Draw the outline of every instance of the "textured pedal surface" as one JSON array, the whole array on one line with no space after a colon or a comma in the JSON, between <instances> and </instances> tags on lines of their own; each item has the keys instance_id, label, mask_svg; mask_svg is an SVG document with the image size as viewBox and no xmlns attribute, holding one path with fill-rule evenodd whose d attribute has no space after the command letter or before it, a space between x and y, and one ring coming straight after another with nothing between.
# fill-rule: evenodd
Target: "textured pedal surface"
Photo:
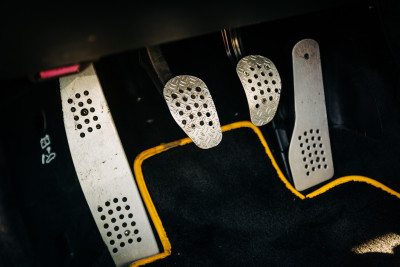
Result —
<instances>
[{"instance_id":1,"label":"textured pedal surface","mask_svg":"<svg viewBox=\"0 0 400 267\"><path fill-rule=\"evenodd\" d=\"M319 48L318 43L314 40L306 39L297 43L294 47L292 52L293 62L294 84L295 112L296 119L289 149L289 161L295 187L299 190L304 190L323 182L333 177L334 171L329 134L325 101Z\"/></svg>"},{"instance_id":2,"label":"textured pedal surface","mask_svg":"<svg viewBox=\"0 0 400 267\"><path fill-rule=\"evenodd\" d=\"M70 150L76 172L82 189L92 214L102 237L109 250L116 265L121 266L139 259L148 257L159 253L159 249L125 154L116 129L108 106L93 66L91 65L81 73L60 78L61 94L64 122Z\"/></svg>"},{"instance_id":3,"label":"textured pedal surface","mask_svg":"<svg viewBox=\"0 0 400 267\"><path fill-rule=\"evenodd\" d=\"M176 122L198 147L205 149L211 148L219 144L222 139L222 134L218 115L210 93L205 83L200 79L196 77L187 75L181 75L173 78L168 81L164 88L164 97L171 113Z\"/></svg>"},{"instance_id":4,"label":"textured pedal surface","mask_svg":"<svg viewBox=\"0 0 400 267\"><path fill-rule=\"evenodd\" d=\"M278 72L273 62L263 56L255 55L250 55L241 59L237 65L236 71L244 88L246 95L249 107L251 120L254 125L259 126L263 126L272 120L275 114L279 104L281 89L281 80Z\"/></svg>"}]
</instances>

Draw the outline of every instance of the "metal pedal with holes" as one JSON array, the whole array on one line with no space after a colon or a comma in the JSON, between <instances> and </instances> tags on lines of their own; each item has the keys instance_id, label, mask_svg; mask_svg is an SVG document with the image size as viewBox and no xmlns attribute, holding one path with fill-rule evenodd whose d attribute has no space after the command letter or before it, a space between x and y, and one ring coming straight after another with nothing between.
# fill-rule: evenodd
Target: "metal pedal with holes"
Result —
<instances>
[{"instance_id":1,"label":"metal pedal with holes","mask_svg":"<svg viewBox=\"0 0 400 267\"><path fill-rule=\"evenodd\" d=\"M249 107L251 120L254 125L259 126L263 126L272 120L275 114L279 104L281 89L281 80L278 72L274 64L268 59L262 56L254 55L250 55L241 59L237 65L236 70L245 91Z\"/></svg>"},{"instance_id":2,"label":"metal pedal with holes","mask_svg":"<svg viewBox=\"0 0 400 267\"><path fill-rule=\"evenodd\" d=\"M60 78L61 96L65 128L74 165L80 184L92 214L102 237L117 266L122 266L137 260L151 256L159 253L159 249L137 187L112 118L111 114L93 65L91 65L80 73Z\"/></svg>"},{"instance_id":3,"label":"metal pedal with holes","mask_svg":"<svg viewBox=\"0 0 400 267\"><path fill-rule=\"evenodd\" d=\"M295 186L297 190L304 190L323 182L333 177L334 171L329 134L325 101L319 46L315 40L305 39L295 45L292 52L293 61L294 83L295 113L296 119L289 149L289 162Z\"/></svg>"},{"instance_id":4,"label":"metal pedal with holes","mask_svg":"<svg viewBox=\"0 0 400 267\"><path fill-rule=\"evenodd\" d=\"M210 93L205 83L200 79L196 77L187 75L181 75L170 79L166 84L163 91L164 97L171 113L176 122L195 144L202 149L206 149L211 148L219 144L222 138L222 133L218 116L215 106Z\"/></svg>"}]
</instances>

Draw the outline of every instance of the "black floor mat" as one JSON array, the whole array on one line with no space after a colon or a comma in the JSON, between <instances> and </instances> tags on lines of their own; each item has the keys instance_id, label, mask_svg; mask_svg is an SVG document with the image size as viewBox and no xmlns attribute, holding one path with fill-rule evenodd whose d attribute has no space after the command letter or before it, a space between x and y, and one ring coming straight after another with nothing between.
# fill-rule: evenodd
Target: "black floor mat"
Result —
<instances>
[{"instance_id":1,"label":"black floor mat","mask_svg":"<svg viewBox=\"0 0 400 267\"><path fill-rule=\"evenodd\" d=\"M400 233L399 199L371 186L360 183L352 183L339 186L313 199L300 200L287 189L278 177L255 133L251 129L243 128L225 133L222 143L218 147L208 150L201 150L192 144L172 149L147 159L142 165L144 177L153 200L172 245L172 255L154 264L154 266L167 266L171 265L186 266L326 266L360 265L362 262L374 265L386 264L392 266L400 263L399 254L356 255L351 249L363 242L388 233Z\"/></svg>"}]
</instances>

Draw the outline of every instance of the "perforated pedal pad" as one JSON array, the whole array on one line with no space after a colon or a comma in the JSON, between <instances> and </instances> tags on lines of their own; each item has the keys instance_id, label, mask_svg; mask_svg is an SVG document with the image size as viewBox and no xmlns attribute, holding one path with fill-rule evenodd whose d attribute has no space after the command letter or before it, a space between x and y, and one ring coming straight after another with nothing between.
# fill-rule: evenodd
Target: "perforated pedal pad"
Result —
<instances>
[{"instance_id":1,"label":"perforated pedal pad","mask_svg":"<svg viewBox=\"0 0 400 267\"><path fill-rule=\"evenodd\" d=\"M289 161L295 187L299 190L304 190L332 178L334 171L329 134L324 93L319 47L316 41L310 39L306 39L297 43L294 47L292 53L293 61L294 83L295 113L296 119L289 149Z\"/></svg>"},{"instance_id":2,"label":"perforated pedal pad","mask_svg":"<svg viewBox=\"0 0 400 267\"><path fill-rule=\"evenodd\" d=\"M262 56L256 55L250 55L241 59L237 65L236 71L244 88L246 95L249 107L251 120L254 125L259 126L263 126L272 120L275 114L279 104L281 89L281 80L278 72L274 64L268 59Z\"/></svg>"},{"instance_id":3,"label":"perforated pedal pad","mask_svg":"<svg viewBox=\"0 0 400 267\"><path fill-rule=\"evenodd\" d=\"M128 162L121 143L100 84L92 64L80 73L60 78L61 96L65 129L72 158L79 181L89 207L102 237L114 261L117 266L125 266L134 261L154 255L159 253L159 249Z\"/></svg>"},{"instance_id":4,"label":"perforated pedal pad","mask_svg":"<svg viewBox=\"0 0 400 267\"><path fill-rule=\"evenodd\" d=\"M215 106L210 93L205 83L200 79L196 77L187 75L181 75L170 79L166 84L163 91L166 102L172 115L176 122L195 144L202 149L206 149L211 148L219 144L222 138L222 133L218 116Z\"/></svg>"}]
</instances>

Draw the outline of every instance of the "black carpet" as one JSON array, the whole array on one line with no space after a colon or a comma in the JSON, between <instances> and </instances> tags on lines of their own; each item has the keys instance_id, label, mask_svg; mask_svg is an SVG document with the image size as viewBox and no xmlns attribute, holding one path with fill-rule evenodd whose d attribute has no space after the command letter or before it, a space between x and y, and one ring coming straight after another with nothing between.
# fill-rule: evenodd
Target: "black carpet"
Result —
<instances>
[{"instance_id":1,"label":"black carpet","mask_svg":"<svg viewBox=\"0 0 400 267\"><path fill-rule=\"evenodd\" d=\"M384 265L395 266L400 263L400 254L357 255L350 249L370 239L389 233L400 233L399 199L371 186L359 183L341 185L313 199L300 200L289 191L279 179L255 133L251 129L245 128L225 133L221 145L210 150L202 150L191 144L173 149L147 159L143 164L143 174L153 200L172 245L172 255L165 259L155 263L151 266L245 266L350 266L366 264L376 266Z\"/></svg>"}]
</instances>

